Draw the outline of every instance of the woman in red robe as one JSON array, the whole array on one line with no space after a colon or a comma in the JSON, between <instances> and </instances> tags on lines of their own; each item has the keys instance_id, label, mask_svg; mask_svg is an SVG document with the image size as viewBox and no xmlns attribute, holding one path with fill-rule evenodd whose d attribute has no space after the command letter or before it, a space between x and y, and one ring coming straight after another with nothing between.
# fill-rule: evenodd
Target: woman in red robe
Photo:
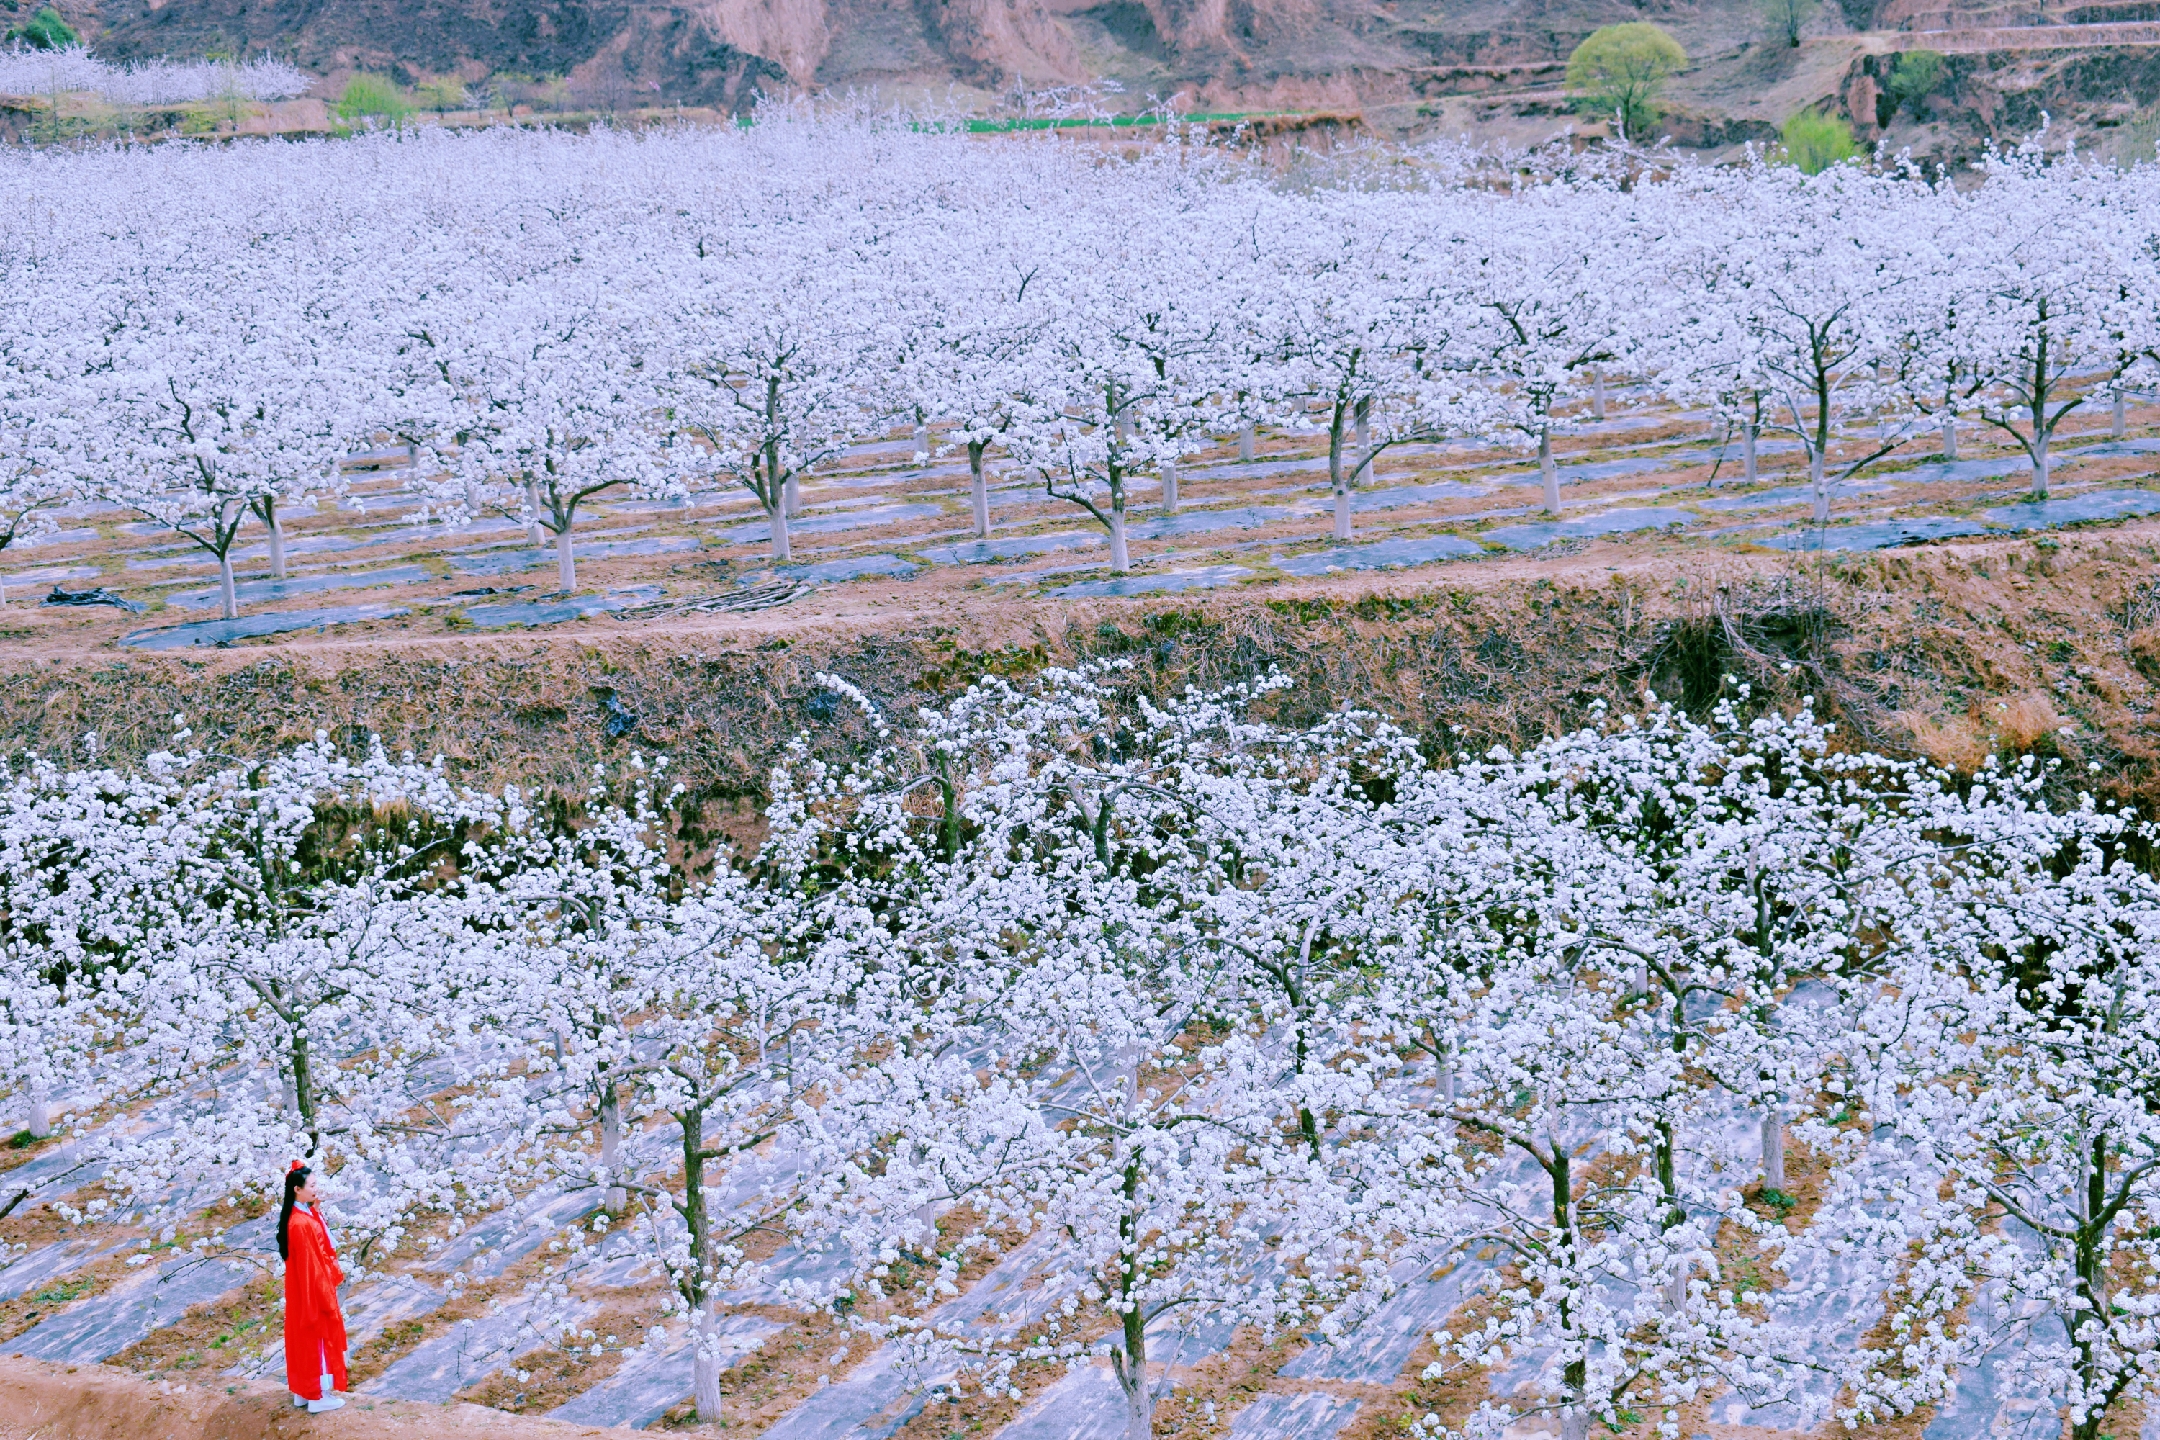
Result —
<instances>
[{"instance_id":1,"label":"woman in red robe","mask_svg":"<svg viewBox=\"0 0 2160 1440\"><path fill-rule=\"evenodd\" d=\"M345 1402L334 1392L346 1389L346 1334L337 1298L337 1288L345 1278L318 1208L319 1197L308 1166L294 1161L285 1179L284 1197L277 1230L278 1249L285 1263L285 1315L284 1338L288 1383L296 1405L304 1405L311 1414L340 1408Z\"/></svg>"}]
</instances>

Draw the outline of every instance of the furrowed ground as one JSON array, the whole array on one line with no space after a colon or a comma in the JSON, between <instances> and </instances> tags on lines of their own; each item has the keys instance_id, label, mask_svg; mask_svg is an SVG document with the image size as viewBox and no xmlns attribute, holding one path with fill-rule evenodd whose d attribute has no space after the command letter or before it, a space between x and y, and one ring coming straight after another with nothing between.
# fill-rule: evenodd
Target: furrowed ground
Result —
<instances>
[{"instance_id":1,"label":"furrowed ground","mask_svg":"<svg viewBox=\"0 0 2160 1440\"><path fill-rule=\"evenodd\" d=\"M190 547L116 512L78 514L48 543L12 555L0 639L17 661L0 685L9 745L71 757L91 730L105 754L127 759L166 742L175 712L226 747L254 751L326 730L343 740L367 733L495 779L579 784L589 765L641 749L668 752L678 780L718 800L756 797L778 745L833 718L813 676L830 670L889 704L950 693L985 673L1016 674L1092 656L1121 655L1169 686L1225 684L1279 668L1299 682L1291 703L1312 714L1340 700L1377 706L1451 745L1518 744L1648 686L1699 710L1734 676L1837 709L1870 745L1911 748L1959 768L2039 744L2102 766L2105 784L2140 794L2151 781L2146 719L2160 665L2160 603L2151 587L2160 411L2134 406L2118 439L2104 411L2068 421L2052 500L2030 501L2023 460L1968 430L1951 465L1928 433L1840 487L1829 527L1808 524L1805 476L1775 440L1763 441L1758 483L1739 483L1739 447L1695 416L1646 406L1560 442L1564 513L1541 512L1535 468L1523 456L1468 445L1387 451L1358 495L1354 541L1328 540L1326 463L1308 438L1272 436L1244 463L1228 444L1184 468L1177 512L1135 497L1133 574L1109 573L1099 525L1017 478L992 491L992 538L971 534L963 462L914 463L908 439L862 448L806 488L795 565L771 565L754 501L720 493L680 506L603 503L579 523L580 593L551 593L555 557L500 517L457 530L399 519L412 508L394 453L360 459L356 508L290 519L288 579L269 579L260 543L242 552L239 622L217 621L214 570ZM100 590L141 610L51 600Z\"/></svg>"},{"instance_id":2,"label":"furrowed ground","mask_svg":"<svg viewBox=\"0 0 2160 1440\"><path fill-rule=\"evenodd\" d=\"M685 507L603 504L579 527L582 592L547 594L554 561L506 519L451 532L410 521L396 456L361 457L360 509L294 517L287 581L242 574L240 622L219 622L207 567L118 513L83 512L9 574L0 723L10 745L79 761L94 730L98 753L128 761L167 743L180 713L206 750L255 754L323 730L346 742L370 732L484 781L581 787L593 768L660 752L716 825L752 839L770 761L798 733L847 749L863 731L818 677L836 673L890 708L1089 657L1124 658L1160 692L1287 674L1294 684L1269 704L1296 719L1345 703L1387 711L1442 754L1524 743L1653 690L1698 713L1743 681L1780 703L1811 694L1858 744L1971 769L1992 753L2061 756L2075 781L2149 803L2160 780L2151 720L2160 653L2160 488L2149 488L2160 410L2135 406L2119 439L2097 413L2063 443L2053 500L2028 503L2021 459L1969 434L1954 466L1918 439L1840 490L1831 526L1811 527L1790 455L1766 441L1759 483L1737 484L1738 456L1696 416L1647 407L1594 423L1563 445L1564 513L1540 513L1536 472L1517 456L1465 446L1389 452L1359 497L1355 541L1328 541L1325 463L1300 436L1267 437L1251 462L1227 446L1186 466L1184 504L1172 515L1139 499L1132 574L1107 574L1093 522L1018 482L994 491L992 540L969 533L964 467L914 464L907 439L861 449L806 488L795 566L769 565L755 506L724 494ZM48 1207L84 1184L58 1140L0 1152L0 1194L28 1193L0 1227L24 1255L0 1274L0 1352L125 1368L164 1386L274 1381L280 1366L264 1219L170 1206L76 1233ZM433 1253L398 1261L350 1297L355 1383L365 1398L477 1403L593 1424L685 1425L688 1359L680 1352L592 1361L543 1345L519 1308L573 1202L541 1192ZM1192 1336L1188 1378L1164 1413L1180 1434L1370 1440L1429 1410L1452 1419L1534 1377L1506 1372L1421 1381L1435 1326L1465 1327L1479 1314L1472 1267L1417 1280L1348 1352L1249 1333ZM742 1350L725 1376L727 1434L1037 1439L1117 1432L1117 1395L1104 1370L1022 1367L1019 1398L925 1401L880 1351L760 1294L731 1307ZM1875 1434L1979 1434L2019 1413L1978 1375L1957 1402ZM1035 1257L1027 1248L964 1280L960 1310L1025 1306ZM653 1282L599 1276L577 1294L597 1333L629 1324ZM1683 1410L1683 1433L1729 1440L1791 1432L1704 1401ZM238 1219L227 1259L126 1265ZM1815 1170L1805 1152L1791 1160L1790 1199L1805 1219ZM56 586L144 606L35 604ZM100 1124L155 1123L121 1106Z\"/></svg>"}]
</instances>

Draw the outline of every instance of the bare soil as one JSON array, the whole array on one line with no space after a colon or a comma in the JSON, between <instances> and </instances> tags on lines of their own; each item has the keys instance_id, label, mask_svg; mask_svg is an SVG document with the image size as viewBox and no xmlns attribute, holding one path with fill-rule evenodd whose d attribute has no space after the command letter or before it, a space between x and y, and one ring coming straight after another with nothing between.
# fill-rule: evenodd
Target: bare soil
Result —
<instances>
[{"instance_id":1,"label":"bare soil","mask_svg":"<svg viewBox=\"0 0 2160 1440\"><path fill-rule=\"evenodd\" d=\"M283 1386L223 1381L199 1385L146 1379L110 1366L71 1366L17 1358L0 1358L0 1440L223 1440L299 1440L316 1436L350 1440L428 1440L441 1436L472 1436L477 1440L572 1440L576 1437L622 1437L636 1432L517 1417L469 1404L431 1405L352 1398L344 1409L319 1417L294 1408Z\"/></svg>"}]
</instances>

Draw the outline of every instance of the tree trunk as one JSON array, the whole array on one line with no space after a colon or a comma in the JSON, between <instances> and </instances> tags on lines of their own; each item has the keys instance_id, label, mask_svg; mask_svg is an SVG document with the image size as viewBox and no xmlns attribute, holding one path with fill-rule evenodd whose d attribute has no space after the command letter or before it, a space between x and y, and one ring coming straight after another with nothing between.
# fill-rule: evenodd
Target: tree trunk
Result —
<instances>
[{"instance_id":1,"label":"tree trunk","mask_svg":"<svg viewBox=\"0 0 2160 1440\"><path fill-rule=\"evenodd\" d=\"M1758 453L1758 428L1756 422L1751 419L1743 425L1743 480L1751 485L1757 481L1759 472Z\"/></svg>"},{"instance_id":2,"label":"tree trunk","mask_svg":"<svg viewBox=\"0 0 2160 1440\"><path fill-rule=\"evenodd\" d=\"M1140 1238L1132 1208L1139 1189L1141 1170L1137 1160L1128 1160L1121 1187L1127 1208L1119 1221L1121 1248L1118 1295L1131 1305L1119 1317L1122 1347L1111 1350L1112 1369L1127 1403L1126 1440L1152 1440L1152 1417L1154 1398L1147 1377L1146 1318L1132 1296L1141 1277L1136 1250ZM1106 814L1109 796L1103 797Z\"/></svg>"},{"instance_id":3,"label":"tree trunk","mask_svg":"<svg viewBox=\"0 0 2160 1440\"><path fill-rule=\"evenodd\" d=\"M525 488L527 515L527 535L529 543L536 548L544 548L546 541L539 517L541 512L537 483L528 477Z\"/></svg>"},{"instance_id":4,"label":"tree trunk","mask_svg":"<svg viewBox=\"0 0 2160 1440\"><path fill-rule=\"evenodd\" d=\"M305 1034L295 1034L291 1041L289 1050L291 1090L294 1111L309 1139L308 1153L312 1155L317 1147L317 1126L315 1097L313 1092L309 1046Z\"/></svg>"},{"instance_id":5,"label":"tree trunk","mask_svg":"<svg viewBox=\"0 0 2160 1440\"><path fill-rule=\"evenodd\" d=\"M472 515L477 515L482 507L482 498L477 482L469 478L464 482L465 508Z\"/></svg>"},{"instance_id":6,"label":"tree trunk","mask_svg":"<svg viewBox=\"0 0 2160 1440\"><path fill-rule=\"evenodd\" d=\"M1551 1188L1552 1222L1558 1234L1558 1245L1573 1261L1572 1181L1570 1159L1556 1136L1548 1136L1548 1144L1553 1159L1547 1167ZM1568 1361L1562 1368L1563 1408L1561 1422L1563 1440L1588 1440L1590 1418L1586 1405L1587 1363L1583 1358ZM1559 1322L1564 1334L1574 1329L1570 1302L1562 1295L1559 1307Z\"/></svg>"},{"instance_id":7,"label":"tree trunk","mask_svg":"<svg viewBox=\"0 0 2160 1440\"><path fill-rule=\"evenodd\" d=\"M1114 497L1110 517L1111 565L1114 571L1121 574L1128 571L1129 563L1125 524L1125 515L1120 497Z\"/></svg>"},{"instance_id":8,"label":"tree trunk","mask_svg":"<svg viewBox=\"0 0 2160 1440\"><path fill-rule=\"evenodd\" d=\"M1781 1115L1777 1107L1773 1105L1766 1109L1760 1123L1760 1146L1764 1189L1783 1191L1785 1186L1784 1147L1784 1129Z\"/></svg>"},{"instance_id":9,"label":"tree trunk","mask_svg":"<svg viewBox=\"0 0 2160 1440\"><path fill-rule=\"evenodd\" d=\"M2036 425L2032 450L2033 491L2036 498L2043 500L2048 499L2050 487L2050 476L2049 437L2045 430Z\"/></svg>"},{"instance_id":10,"label":"tree trunk","mask_svg":"<svg viewBox=\"0 0 2160 1440\"><path fill-rule=\"evenodd\" d=\"M571 527L567 522L554 538L558 568L559 587L565 594L574 591L576 579Z\"/></svg>"},{"instance_id":11,"label":"tree trunk","mask_svg":"<svg viewBox=\"0 0 2160 1440\"><path fill-rule=\"evenodd\" d=\"M1350 480L1352 488L1369 482L1369 470L1372 458L1370 417L1371 397L1361 397L1356 403L1354 410L1354 441L1357 457L1357 463Z\"/></svg>"},{"instance_id":12,"label":"tree trunk","mask_svg":"<svg viewBox=\"0 0 2160 1440\"><path fill-rule=\"evenodd\" d=\"M1817 447L1810 455L1809 464L1813 522L1819 524L1827 523L1830 518L1830 496L1827 486L1825 457L1821 448Z\"/></svg>"},{"instance_id":13,"label":"tree trunk","mask_svg":"<svg viewBox=\"0 0 2160 1440\"><path fill-rule=\"evenodd\" d=\"M277 509L274 497L266 497L263 504L263 514L269 534L271 572L274 579L284 580L287 575L284 531L281 516Z\"/></svg>"},{"instance_id":14,"label":"tree trunk","mask_svg":"<svg viewBox=\"0 0 2160 1440\"><path fill-rule=\"evenodd\" d=\"M1118 1376L1126 1403L1125 1440L1152 1440L1153 1432L1152 1420L1153 1398L1146 1378L1144 1359L1138 1367L1140 1373L1130 1379L1123 1373ZM1117 1352L1113 1352L1113 1358L1117 1359Z\"/></svg>"},{"instance_id":15,"label":"tree trunk","mask_svg":"<svg viewBox=\"0 0 2160 1440\"><path fill-rule=\"evenodd\" d=\"M1601 422L1607 419L1605 378L1601 370L1592 370L1592 413L1594 421Z\"/></svg>"},{"instance_id":16,"label":"tree trunk","mask_svg":"<svg viewBox=\"0 0 2160 1440\"><path fill-rule=\"evenodd\" d=\"M1329 450L1329 467L1333 505L1333 539L1347 542L1352 537L1353 507L1343 464L1343 406L1336 404L1330 429Z\"/></svg>"},{"instance_id":17,"label":"tree trunk","mask_svg":"<svg viewBox=\"0 0 2160 1440\"><path fill-rule=\"evenodd\" d=\"M912 439L914 453L919 463L927 463L929 457L930 443L929 431L927 425L918 423L913 430Z\"/></svg>"},{"instance_id":18,"label":"tree trunk","mask_svg":"<svg viewBox=\"0 0 2160 1440\"><path fill-rule=\"evenodd\" d=\"M719 1387L720 1359L716 1337L712 1332L717 1320L711 1286L710 1222L703 1179L704 1155L702 1132L703 1110L693 1109L675 1115L681 1127L684 1190L678 1208L687 1232L689 1266L678 1285L690 1311L695 1406L698 1420L710 1422L721 1418Z\"/></svg>"},{"instance_id":19,"label":"tree trunk","mask_svg":"<svg viewBox=\"0 0 2160 1440\"><path fill-rule=\"evenodd\" d=\"M1941 427L1943 459L1947 462L1955 462L1958 458L1956 419L1954 412L1946 411L1942 418Z\"/></svg>"},{"instance_id":20,"label":"tree trunk","mask_svg":"<svg viewBox=\"0 0 2160 1440\"><path fill-rule=\"evenodd\" d=\"M2126 397L2124 392L2118 388L2112 398L2110 437L2121 440L2126 434Z\"/></svg>"},{"instance_id":21,"label":"tree trunk","mask_svg":"<svg viewBox=\"0 0 2160 1440\"><path fill-rule=\"evenodd\" d=\"M29 1108L26 1128L33 1139L44 1139L51 1132L49 1091L45 1083L40 1080L32 1083L29 1089Z\"/></svg>"},{"instance_id":22,"label":"tree trunk","mask_svg":"<svg viewBox=\"0 0 2160 1440\"><path fill-rule=\"evenodd\" d=\"M775 561L785 563L791 559L791 546L788 525L788 509L783 499L783 503L768 512L771 541L772 556Z\"/></svg>"},{"instance_id":23,"label":"tree trunk","mask_svg":"<svg viewBox=\"0 0 2160 1440\"><path fill-rule=\"evenodd\" d=\"M1177 467L1175 461L1163 461L1160 467L1161 498L1162 507L1166 513L1176 513L1179 503Z\"/></svg>"},{"instance_id":24,"label":"tree trunk","mask_svg":"<svg viewBox=\"0 0 2160 1440\"><path fill-rule=\"evenodd\" d=\"M1557 467L1550 446L1549 430L1541 428L1538 439L1538 459L1543 488L1544 507L1548 512L1556 515L1561 512L1560 484Z\"/></svg>"},{"instance_id":25,"label":"tree trunk","mask_svg":"<svg viewBox=\"0 0 2160 1440\"><path fill-rule=\"evenodd\" d=\"M971 481L971 500L976 534L986 540L990 534L989 510L983 460L985 442L971 441L968 446Z\"/></svg>"},{"instance_id":26,"label":"tree trunk","mask_svg":"<svg viewBox=\"0 0 2160 1440\"><path fill-rule=\"evenodd\" d=\"M608 1172L610 1183L603 1196L603 1208L613 1215L620 1215L627 1206L627 1189L619 1183L623 1177L617 1172L621 1162L622 1120L619 1096L614 1085L610 1083L605 1089L599 1108L601 1139L601 1163Z\"/></svg>"},{"instance_id":27,"label":"tree trunk","mask_svg":"<svg viewBox=\"0 0 2160 1440\"><path fill-rule=\"evenodd\" d=\"M1254 459L1256 446L1256 426L1252 421L1246 421L1241 428L1238 437L1238 460L1243 461L1250 461Z\"/></svg>"},{"instance_id":28,"label":"tree trunk","mask_svg":"<svg viewBox=\"0 0 2160 1440\"><path fill-rule=\"evenodd\" d=\"M713 1313L713 1304L709 1302L697 1312L693 1322L693 1366L694 1404L700 1421L719 1420L723 1414L719 1378L723 1367L718 1330L718 1316Z\"/></svg>"},{"instance_id":29,"label":"tree trunk","mask_svg":"<svg viewBox=\"0 0 2160 1440\"><path fill-rule=\"evenodd\" d=\"M219 590L222 617L228 620L237 619L237 604L231 555L229 547L218 554L219 570Z\"/></svg>"}]
</instances>

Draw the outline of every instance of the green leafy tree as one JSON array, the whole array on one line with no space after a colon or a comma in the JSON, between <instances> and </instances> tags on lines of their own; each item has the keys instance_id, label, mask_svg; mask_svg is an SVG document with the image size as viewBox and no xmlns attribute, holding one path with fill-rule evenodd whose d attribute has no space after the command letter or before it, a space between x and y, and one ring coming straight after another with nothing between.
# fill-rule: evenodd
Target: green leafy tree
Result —
<instances>
[{"instance_id":1,"label":"green leafy tree","mask_svg":"<svg viewBox=\"0 0 2160 1440\"><path fill-rule=\"evenodd\" d=\"M343 120L379 119L396 127L411 113L411 106L394 82L384 77L359 72L347 82L338 103L338 113Z\"/></svg>"},{"instance_id":2,"label":"green leafy tree","mask_svg":"<svg viewBox=\"0 0 2160 1440\"><path fill-rule=\"evenodd\" d=\"M426 83L417 87L416 94L420 102L438 114L467 108L469 102L466 88L455 76L447 76Z\"/></svg>"},{"instance_id":3,"label":"green leafy tree","mask_svg":"<svg viewBox=\"0 0 2160 1440\"><path fill-rule=\"evenodd\" d=\"M1802 111L1791 117L1782 128L1781 137L1787 159L1805 174L1813 175L1855 156L1859 150L1848 124L1838 117L1811 111Z\"/></svg>"},{"instance_id":4,"label":"green leafy tree","mask_svg":"<svg viewBox=\"0 0 2160 1440\"><path fill-rule=\"evenodd\" d=\"M1898 108L1910 109L1917 115L1921 102L1936 89L1942 79L1944 68L1943 56L1937 52L1923 49L1901 53L1893 62L1887 82L1886 89Z\"/></svg>"},{"instance_id":5,"label":"green leafy tree","mask_svg":"<svg viewBox=\"0 0 2160 1440\"><path fill-rule=\"evenodd\" d=\"M1764 13L1776 34L1783 38L1788 48L1798 48L1801 43L1801 31L1817 10L1818 0L1761 0Z\"/></svg>"},{"instance_id":6,"label":"green leafy tree","mask_svg":"<svg viewBox=\"0 0 2160 1440\"><path fill-rule=\"evenodd\" d=\"M1687 64L1684 50L1669 34L1649 22L1631 22L1603 27L1586 38L1570 56L1566 74L1567 87L1586 111L1614 116L1623 134L1633 137L1649 125L1658 112L1657 99L1665 81Z\"/></svg>"},{"instance_id":7,"label":"green leafy tree","mask_svg":"<svg viewBox=\"0 0 2160 1440\"><path fill-rule=\"evenodd\" d=\"M79 45L79 34L51 5L40 8L28 21L8 31L7 38L32 49L43 50L60 50Z\"/></svg>"}]
</instances>

